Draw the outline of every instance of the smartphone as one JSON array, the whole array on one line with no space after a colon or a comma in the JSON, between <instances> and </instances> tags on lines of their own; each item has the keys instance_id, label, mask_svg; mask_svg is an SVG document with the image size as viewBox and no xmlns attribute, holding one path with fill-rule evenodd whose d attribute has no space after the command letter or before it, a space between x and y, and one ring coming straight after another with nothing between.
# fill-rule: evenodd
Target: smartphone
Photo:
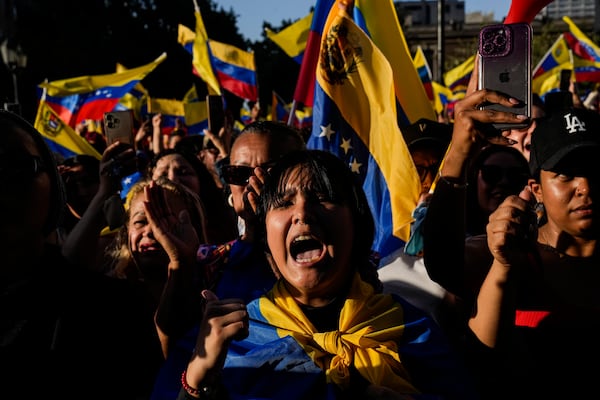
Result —
<instances>
[{"instance_id":1,"label":"smartphone","mask_svg":"<svg viewBox=\"0 0 600 400\"><path fill-rule=\"evenodd\" d=\"M560 91L567 92L569 91L569 89L571 81L572 70L570 69L561 69L560 74Z\"/></svg>"},{"instance_id":2,"label":"smartphone","mask_svg":"<svg viewBox=\"0 0 600 400\"><path fill-rule=\"evenodd\" d=\"M221 129L225 123L225 117L223 100L220 95L207 95L206 100L208 119L208 128L213 134L218 135Z\"/></svg>"},{"instance_id":3,"label":"smartphone","mask_svg":"<svg viewBox=\"0 0 600 400\"><path fill-rule=\"evenodd\" d=\"M109 145L117 141L134 145L134 131L133 112L130 110L125 110L123 111L117 111L105 112L103 118L105 134L107 145Z\"/></svg>"},{"instance_id":4,"label":"smartphone","mask_svg":"<svg viewBox=\"0 0 600 400\"><path fill-rule=\"evenodd\" d=\"M480 30L478 52L479 59L478 82L478 88L495 90L521 101L520 106L506 107L495 104L482 105L480 109L490 109L521 114L531 117L531 99L532 95L531 80L532 27L526 23L515 23L513 24L497 24L485 26ZM527 127L527 123L511 124L499 123L492 126L498 130Z\"/></svg>"}]
</instances>

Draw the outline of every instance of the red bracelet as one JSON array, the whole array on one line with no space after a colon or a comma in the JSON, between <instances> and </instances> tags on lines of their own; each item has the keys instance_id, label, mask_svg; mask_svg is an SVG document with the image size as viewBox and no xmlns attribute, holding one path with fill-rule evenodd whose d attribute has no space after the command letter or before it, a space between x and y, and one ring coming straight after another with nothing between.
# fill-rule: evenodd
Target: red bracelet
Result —
<instances>
[{"instance_id":1,"label":"red bracelet","mask_svg":"<svg viewBox=\"0 0 600 400\"><path fill-rule=\"evenodd\" d=\"M190 386L187 382L186 377L187 370L184 370L181 376L181 384L185 391L192 395L197 396L201 395L203 392L199 389L194 388Z\"/></svg>"},{"instance_id":2,"label":"red bracelet","mask_svg":"<svg viewBox=\"0 0 600 400\"><path fill-rule=\"evenodd\" d=\"M200 388L199 389L191 387L187 382L186 377L187 369L182 372L181 378L181 383L184 390L189 394L193 396L199 396L200 399L211 399L216 398L215 395L217 392L215 388L207 385Z\"/></svg>"}]
</instances>

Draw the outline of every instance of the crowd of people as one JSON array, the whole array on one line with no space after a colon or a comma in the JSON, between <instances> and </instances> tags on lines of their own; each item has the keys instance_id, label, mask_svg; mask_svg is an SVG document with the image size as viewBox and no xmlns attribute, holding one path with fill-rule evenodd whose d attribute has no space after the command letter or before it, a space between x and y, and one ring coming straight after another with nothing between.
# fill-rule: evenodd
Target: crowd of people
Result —
<instances>
[{"instance_id":1,"label":"crowd of people","mask_svg":"<svg viewBox=\"0 0 600 400\"><path fill-rule=\"evenodd\" d=\"M455 105L452 123L422 120L402 130L422 185L409 241L393 255L380 260L371 248L377 228L362 185L344 162L327 151L307 149L303 133L285 123L253 119L238 133L230 121L218 132L206 131L203 137L187 136L182 128L165 138L160 114L140 125L134 144L93 142L102 155L101 160L81 155L58 161L31 123L10 111L0 111L0 175L7 188L0 197L0 245L4 259L1 266L0 359L4 372L0 387L2 398L205 399L479 399L584 398L595 392L596 358L600 353L596 335L600 330L600 276L593 197L599 192L595 156L600 154L600 113L570 99L567 91L562 107L549 109L536 97L531 116L479 109L484 102L511 107L520 102L501 93L476 88L477 76L474 72L466 96ZM491 135L489 126L499 123L520 125Z\"/></svg>"}]
</instances>

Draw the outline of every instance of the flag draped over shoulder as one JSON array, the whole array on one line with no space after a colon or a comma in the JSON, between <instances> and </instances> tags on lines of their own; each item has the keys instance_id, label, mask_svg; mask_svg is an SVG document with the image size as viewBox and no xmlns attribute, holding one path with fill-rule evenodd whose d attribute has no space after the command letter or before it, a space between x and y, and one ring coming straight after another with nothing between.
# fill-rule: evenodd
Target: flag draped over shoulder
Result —
<instances>
[{"instance_id":1,"label":"flag draped over shoulder","mask_svg":"<svg viewBox=\"0 0 600 400\"><path fill-rule=\"evenodd\" d=\"M254 101L258 100L258 90L254 54L243 50L231 45L212 40L208 40L211 51L212 64L218 80L222 88L227 90L240 98Z\"/></svg>"},{"instance_id":2,"label":"flag draped over shoulder","mask_svg":"<svg viewBox=\"0 0 600 400\"><path fill-rule=\"evenodd\" d=\"M266 27L265 30L267 37L279 46L285 53L299 64L301 64L307 42L312 20L314 12L310 12L308 15L300 19L277 33Z\"/></svg>"},{"instance_id":3,"label":"flag draped over shoulder","mask_svg":"<svg viewBox=\"0 0 600 400\"><path fill-rule=\"evenodd\" d=\"M372 248L383 257L400 248L409 237L413 211L416 205L420 189L420 182L413 162L398 125L393 69L384 54L360 27L343 13L341 17L337 2L332 8L323 31L324 36L320 53L313 111L313 130L306 147L331 151L347 162L350 168L361 180L376 222L376 237ZM392 1L376 2L382 13L395 13ZM405 55L410 69L418 79L409 54L398 51L396 42L396 51ZM376 15L368 12L356 14L360 17ZM431 110L431 105L425 100Z\"/></svg>"},{"instance_id":4,"label":"flag draped over shoulder","mask_svg":"<svg viewBox=\"0 0 600 400\"><path fill-rule=\"evenodd\" d=\"M467 87L475 64L476 55L472 55L462 63L454 68L446 72L443 77L445 86L451 90L453 94L453 100L460 100L465 96Z\"/></svg>"},{"instance_id":5,"label":"flag draped over shoulder","mask_svg":"<svg viewBox=\"0 0 600 400\"><path fill-rule=\"evenodd\" d=\"M45 91L44 96L48 106L52 108L64 122L73 127L84 119L102 120L104 112L113 111L121 98L135 87L137 83L145 77L167 58L165 52L151 63L135 68L112 74L91 76L85 76L43 83L38 86Z\"/></svg>"},{"instance_id":6,"label":"flag draped over shoulder","mask_svg":"<svg viewBox=\"0 0 600 400\"><path fill-rule=\"evenodd\" d=\"M562 33L542 58L538 64L534 69L532 73L532 92L536 93L543 99L546 94L560 90L560 74L562 69L573 69L572 60L567 42Z\"/></svg>"},{"instance_id":7,"label":"flag draped over shoulder","mask_svg":"<svg viewBox=\"0 0 600 400\"><path fill-rule=\"evenodd\" d=\"M35 128L41 133L50 149L54 153L63 158L68 158L77 155L90 155L100 160L101 156L97 150L67 124L61 120L60 116L42 99L39 103L36 118L34 124Z\"/></svg>"},{"instance_id":8,"label":"flag draped over shoulder","mask_svg":"<svg viewBox=\"0 0 600 400\"><path fill-rule=\"evenodd\" d=\"M564 38L572 52L573 56L573 67L575 75L575 79L580 82L600 82L600 48L580 30L574 22L567 16L562 17L569 27L569 31L563 34Z\"/></svg>"}]
</instances>

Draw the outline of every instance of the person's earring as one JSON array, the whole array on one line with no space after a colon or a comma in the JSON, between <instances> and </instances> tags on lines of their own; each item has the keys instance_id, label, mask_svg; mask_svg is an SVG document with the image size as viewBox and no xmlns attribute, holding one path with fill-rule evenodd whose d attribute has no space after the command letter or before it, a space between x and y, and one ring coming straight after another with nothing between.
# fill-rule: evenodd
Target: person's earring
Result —
<instances>
[{"instance_id":1,"label":"person's earring","mask_svg":"<svg viewBox=\"0 0 600 400\"><path fill-rule=\"evenodd\" d=\"M229 205L233 208L234 207L233 200L233 195L230 193L227 200Z\"/></svg>"},{"instance_id":2,"label":"person's earring","mask_svg":"<svg viewBox=\"0 0 600 400\"><path fill-rule=\"evenodd\" d=\"M546 220L546 214L544 206L545 205L541 202L537 202L534 207L535 212L537 216L537 222L538 226L540 226L544 224Z\"/></svg>"}]
</instances>

